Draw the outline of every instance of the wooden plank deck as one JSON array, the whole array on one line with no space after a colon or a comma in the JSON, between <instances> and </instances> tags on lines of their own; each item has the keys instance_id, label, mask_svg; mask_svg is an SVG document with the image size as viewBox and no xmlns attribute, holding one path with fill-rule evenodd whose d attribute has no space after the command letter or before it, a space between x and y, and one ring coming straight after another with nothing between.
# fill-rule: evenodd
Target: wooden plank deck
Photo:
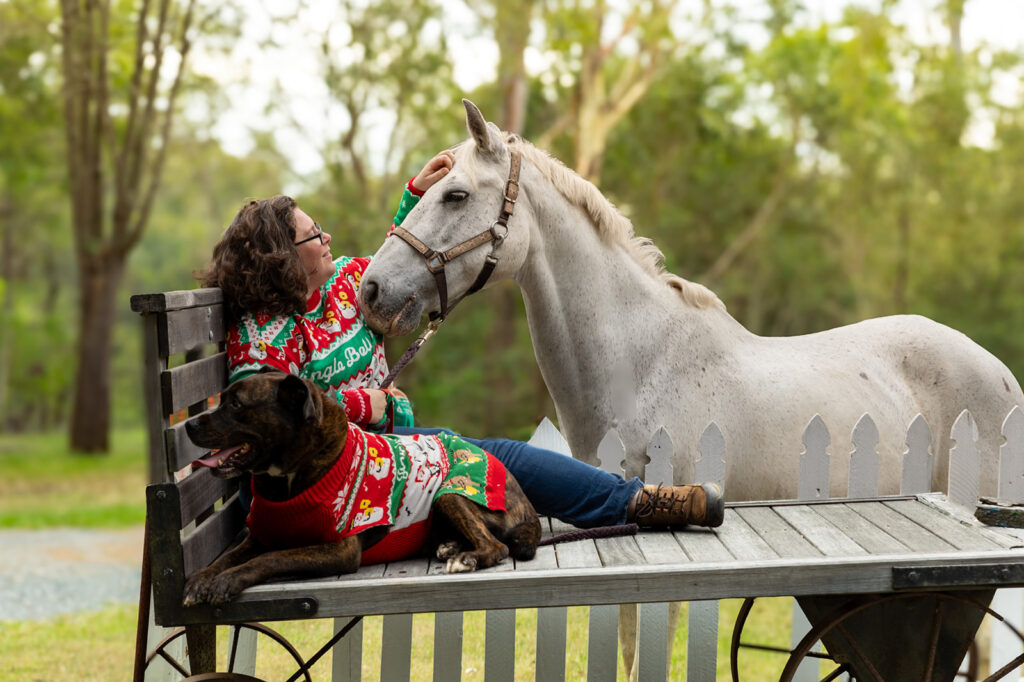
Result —
<instances>
[{"instance_id":1,"label":"wooden plank deck","mask_svg":"<svg viewBox=\"0 0 1024 682\"><path fill-rule=\"evenodd\" d=\"M383 567L373 565L337 579L286 582L250 588L234 603L221 608L220 619L241 620L263 599L316 598L316 608L309 618L394 613L433 612L771 596L893 592L893 570L927 566L960 567L948 587L994 586L992 575L1000 575L997 587L1024 583L1024 542L1019 531L986 527L936 493L909 497L801 502L735 503L727 510L725 523L718 529L690 529L674 532L647 532L634 536L581 541L541 548L535 562L505 562L499 567L474 573L446 575L436 560L414 559ZM562 532L569 527L555 521L546 524L545 535ZM983 569L993 565L1017 567L1009 573Z\"/></svg>"}]
</instances>

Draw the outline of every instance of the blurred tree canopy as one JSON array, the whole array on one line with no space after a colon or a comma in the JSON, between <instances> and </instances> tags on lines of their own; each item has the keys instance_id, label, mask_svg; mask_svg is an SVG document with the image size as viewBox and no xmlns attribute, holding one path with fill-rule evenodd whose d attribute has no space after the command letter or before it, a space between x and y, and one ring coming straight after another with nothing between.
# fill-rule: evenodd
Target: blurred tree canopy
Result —
<instances>
[{"instance_id":1,"label":"blurred tree canopy","mask_svg":"<svg viewBox=\"0 0 1024 682\"><path fill-rule=\"evenodd\" d=\"M126 307L129 293L196 286L192 277L243 199L287 191L335 237L336 255L373 253L383 237L404 183L432 153L465 137L460 97L473 98L488 117L524 134L591 179L664 251L670 271L713 287L739 321L758 334L798 335L891 313L921 313L964 331L1024 377L1024 270L1024 54L986 44L964 47L959 26L972 10L972 1L930 0L941 39L922 40L895 19L900 0L850 4L834 21L815 19L798 0L766 0L753 15L725 2L702 3L693 15L671 1L630 4L565 0L470 1L456 22L440 0L323 3L305 0L290 6L249 4L194 37L192 64L168 141L166 165L143 236L128 260L113 336L114 418L123 423L138 421L138 323ZM0 1L0 424L7 429L52 428L66 424L74 372L76 282L60 85L60 16L55 2ZM466 302L399 380L414 400L419 423L444 425L477 434L527 435L540 416L553 413L536 372L521 302L513 285L499 285ZM321 85L299 95L248 62L257 53L288 55L301 34L303 78ZM219 143L221 112L245 106L245 87L265 93L252 110L247 148L229 152ZM475 59L468 37L493 45L499 72L470 93L454 84L460 61ZM393 360L410 339L390 342ZM236 67L216 71L218 58ZM497 330L481 343L480 329Z\"/></svg>"}]
</instances>

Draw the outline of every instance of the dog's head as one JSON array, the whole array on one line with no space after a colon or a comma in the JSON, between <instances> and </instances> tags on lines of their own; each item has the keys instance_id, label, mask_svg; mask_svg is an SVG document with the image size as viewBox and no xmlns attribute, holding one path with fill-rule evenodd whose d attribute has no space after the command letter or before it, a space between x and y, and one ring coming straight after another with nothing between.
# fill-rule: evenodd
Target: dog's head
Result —
<instances>
[{"instance_id":1,"label":"dog's head","mask_svg":"<svg viewBox=\"0 0 1024 682\"><path fill-rule=\"evenodd\" d=\"M259 373L234 383L222 392L219 407L186 423L186 432L195 445L216 449L211 454L196 461L193 465L211 467L215 475L230 478L246 472L279 476L293 473L304 464L304 460L337 445L336 439L343 439L347 429L343 410L337 405L330 405L324 394L311 382L277 370L265 369ZM330 424L325 424L325 412L330 412Z\"/></svg>"}]
</instances>

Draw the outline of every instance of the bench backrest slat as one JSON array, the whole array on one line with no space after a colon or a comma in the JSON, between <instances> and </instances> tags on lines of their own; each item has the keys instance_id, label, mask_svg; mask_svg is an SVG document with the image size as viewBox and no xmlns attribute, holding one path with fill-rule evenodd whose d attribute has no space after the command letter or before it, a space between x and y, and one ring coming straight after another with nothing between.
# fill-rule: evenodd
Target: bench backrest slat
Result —
<instances>
[{"instance_id":1,"label":"bench backrest slat","mask_svg":"<svg viewBox=\"0 0 1024 682\"><path fill-rule=\"evenodd\" d=\"M186 525L201 517L210 510L211 500L225 500L235 493L238 488L238 480L219 479L211 474L209 470L204 470L194 472L178 484L181 498L180 507L182 524Z\"/></svg>"},{"instance_id":2,"label":"bench backrest slat","mask_svg":"<svg viewBox=\"0 0 1024 682\"><path fill-rule=\"evenodd\" d=\"M225 330L223 305L218 304L209 306L166 312L165 331L161 339L161 353L168 356L189 351L199 343L213 344L225 341Z\"/></svg>"},{"instance_id":3,"label":"bench backrest slat","mask_svg":"<svg viewBox=\"0 0 1024 682\"><path fill-rule=\"evenodd\" d=\"M209 357L166 370L161 375L161 390L164 408L169 413L177 412L218 393L224 387L227 368L227 360L226 353L222 352Z\"/></svg>"},{"instance_id":4,"label":"bench backrest slat","mask_svg":"<svg viewBox=\"0 0 1024 682\"><path fill-rule=\"evenodd\" d=\"M240 529L244 523L245 514L240 501L236 496L227 504L216 511L182 541L184 571L186 576L199 569L208 565L222 553L237 537Z\"/></svg>"},{"instance_id":5,"label":"bench backrest slat","mask_svg":"<svg viewBox=\"0 0 1024 682\"><path fill-rule=\"evenodd\" d=\"M218 288L206 288L204 289L181 290L150 294L132 295L131 300L131 309L135 312L143 314L148 313L161 313L176 310L219 304L223 302L223 292Z\"/></svg>"},{"instance_id":6,"label":"bench backrest slat","mask_svg":"<svg viewBox=\"0 0 1024 682\"><path fill-rule=\"evenodd\" d=\"M167 465L171 471L177 471L187 466L194 460L208 452L209 448L201 448L192 443L185 430L185 425L193 419L190 418L167 428L164 432L164 444L167 461Z\"/></svg>"}]
</instances>

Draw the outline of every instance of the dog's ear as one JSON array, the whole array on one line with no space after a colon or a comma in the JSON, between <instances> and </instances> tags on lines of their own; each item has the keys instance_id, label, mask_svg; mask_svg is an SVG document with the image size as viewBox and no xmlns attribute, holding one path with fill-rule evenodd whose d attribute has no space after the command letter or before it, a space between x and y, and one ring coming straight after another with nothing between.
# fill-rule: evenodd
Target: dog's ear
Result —
<instances>
[{"instance_id":1,"label":"dog's ear","mask_svg":"<svg viewBox=\"0 0 1024 682\"><path fill-rule=\"evenodd\" d=\"M283 372L275 367L264 365L259 369L258 374L262 374L278 372Z\"/></svg>"},{"instance_id":2,"label":"dog's ear","mask_svg":"<svg viewBox=\"0 0 1024 682\"><path fill-rule=\"evenodd\" d=\"M319 422L322 418L322 409L306 382L294 375L287 374L280 384L278 390L278 400L290 413L301 415L303 420Z\"/></svg>"}]
</instances>

